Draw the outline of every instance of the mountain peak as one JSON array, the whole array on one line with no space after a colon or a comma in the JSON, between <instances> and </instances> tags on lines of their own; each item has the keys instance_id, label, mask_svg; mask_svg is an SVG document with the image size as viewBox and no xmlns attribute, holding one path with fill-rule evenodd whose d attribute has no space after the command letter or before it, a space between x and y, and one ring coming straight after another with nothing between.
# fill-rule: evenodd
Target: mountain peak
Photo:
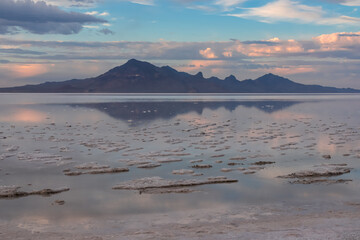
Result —
<instances>
[{"instance_id":1,"label":"mountain peak","mask_svg":"<svg viewBox=\"0 0 360 240\"><path fill-rule=\"evenodd\" d=\"M268 73L263 76L279 76L272 73Z\"/></svg>"},{"instance_id":2,"label":"mountain peak","mask_svg":"<svg viewBox=\"0 0 360 240\"><path fill-rule=\"evenodd\" d=\"M203 78L203 73L201 71L199 72L195 75L195 77L202 78Z\"/></svg>"},{"instance_id":3,"label":"mountain peak","mask_svg":"<svg viewBox=\"0 0 360 240\"><path fill-rule=\"evenodd\" d=\"M272 73L268 73L258 78L259 79L264 78L269 79L282 78L284 78L278 75L276 75Z\"/></svg>"},{"instance_id":4,"label":"mountain peak","mask_svg":"<svg viewBox=\"0 0 360 240\"><path fill-rule=\"evenodd\" d=\"M146 65L150 64L151 65L150 63L137 60L138 59L131 59L127 61L123 66L137 66Z\"/></svg>"},{"instance_id":5,"label":"mountain peak","mask_svg":"<svg viewBox=\"0 0 360 240\"><path fill-rule=\"evenodd\" d=\"M125 64L118 66L99 76L104 77L108 77L106 78L118 76L119 74L123 74L132 75L142 74L146 72L154 72L156 68L155 66L150 63L144 61L140 61L136 59L129 59Z\"/></svg>"},{"instance_id":6,"label":"mountain peak","mask_svg":"<svg viewBox=\"0 0 360 240\"><path fill-rule=\"evenodd\" d=\"M267 73L269 74L266 74L256 79L255 81L264 82L269 82L267 83L274 82L293 82L288 79L271 73Z\"/></svg>"},{"instance_id":7,"label":"mountain peak","mask_svg":"<svg viewBox=\"0 0 360 240\"><path fill-rule=\"evenodd\" d=\"M130 59L126 62L129 63L134 62L138 62L140 61L134 58L131 59Z\"/></svg>"},{"instance_id":8,"label":"mountain peak","mask_svg":"<svg viewBox=\"0 0 360 240\"><path fill-rule=\"evenodd\" d=\"M234 75L230 75L223 80L227 81L238 81Z\"/></svg>"}]
</instances>

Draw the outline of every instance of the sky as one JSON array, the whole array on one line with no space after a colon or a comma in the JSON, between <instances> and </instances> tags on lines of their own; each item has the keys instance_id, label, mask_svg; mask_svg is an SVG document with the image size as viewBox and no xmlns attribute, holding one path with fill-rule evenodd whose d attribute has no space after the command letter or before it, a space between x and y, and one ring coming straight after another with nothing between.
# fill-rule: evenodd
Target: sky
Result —
<instances>
[{"instance_id":1,"label":"sky","mask_svg":"<svg viewBox=\"0 0 360 240\"><path fill-rule=\"evenodd\" d=\"M48 81L59 81L97 76L133 58L150 62L157 66L169 65L177 70L195 74L200 71L207 77L215 76L223 79L231 74L240 80L257 78L267 73L273 73L303 84L317 84L328 86L360 88L360 0L271 0L267 1L257 0L0 0L0 87L17 86L27 84L36 84Z\"/></svg>"}]
</instances>

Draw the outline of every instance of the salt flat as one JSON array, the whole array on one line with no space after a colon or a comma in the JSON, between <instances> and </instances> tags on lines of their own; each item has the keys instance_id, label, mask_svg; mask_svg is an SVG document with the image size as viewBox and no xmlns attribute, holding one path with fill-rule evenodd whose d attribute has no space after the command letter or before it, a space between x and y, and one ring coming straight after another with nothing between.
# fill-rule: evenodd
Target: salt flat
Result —
<instances>
[{"instance_id":1,"label":"salt flat","mask_svg":"<svg viewBox=\"0 0 360 240\"><path fill-rule=\"evenodd\" d=\"M0 96L0 165L0 189L21 191L26 194L0 196L0 231L2 239L26 238L30 233L31 239L59 239L63 238L84 239L178 239L291 239L344 239L358 236L358 213L359 202L360 116L359 95L270 95L248 96L244 95L206 96L161 96L147 95L129 98L125 95L55 95L8 94ZM67 191L53 191L45 197L38 193L45 189L52 190L63 189Z\"/></svg>"}]
</instances>

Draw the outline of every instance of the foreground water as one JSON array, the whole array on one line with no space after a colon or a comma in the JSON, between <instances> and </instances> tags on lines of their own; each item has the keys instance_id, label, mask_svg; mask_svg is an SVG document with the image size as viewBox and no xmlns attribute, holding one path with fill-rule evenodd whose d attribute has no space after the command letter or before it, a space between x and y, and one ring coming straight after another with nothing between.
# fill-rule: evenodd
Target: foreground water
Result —
<instances>
[{"instance_id":1,"label":"foreground water","mask_svg":"<svg viewBox=\"0 0 360 240\"><path fill-rule=\"evenodd\" d=\"M0 219L9 222L36 222L58 224L86 219L126 218L141 214L167 214L174 212L225 209L244 208L251 206L266 206L280 204L290 209L295 206L320 206L337 202L358 204L360 194L359 188L360 146L360 95L198 95L130 95L96 94L92 95L60 94L0 94L0 186L17 186L26 191L50 188L69 187L69 191L46 197L35 195L26 197L0 199ZM200 180L222 176L239 182L226 184L212 184L186 188L178 193L140 192L136 190L115 190L111 188L122 182L147 177L160 177L164 179L191 179ZM302 170L312 170L318 166L326 168L336 166L350 168L350 172L339 176L321 177L321 181L309 184L295 183L299 179L277 178ZM92 167L129 168L128 172L108 174L88 174L69 176L65 173L79 171L89 162ZM188 170L186 175L173 174L182 169ZM211 168L194 168L195 165L211 165ZM149 162L154 168L145 168Z\"/></svg>"}]
</instances>

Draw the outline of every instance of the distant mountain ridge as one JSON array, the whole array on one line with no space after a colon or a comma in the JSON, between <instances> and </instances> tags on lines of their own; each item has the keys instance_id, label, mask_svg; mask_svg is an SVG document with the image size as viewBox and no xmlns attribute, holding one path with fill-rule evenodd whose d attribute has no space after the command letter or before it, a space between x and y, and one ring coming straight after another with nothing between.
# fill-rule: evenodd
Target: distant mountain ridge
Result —
<instances>
[{"instance_id":1,"label":"distant mountain ridge","mask_svg":"<svg viewBox=\"0 0 360 240\"><path fill-rule=\"evenodd\" d=\"M349 88L324 87L319 85L306 85L294 82L288 79L270 73L254 80L249 79L241 81L237 80L235 76L231 75L223 80L216 77L204 78L201 72L195 75L177 71L169 66L157 67L147 62L140 61L132 59L120 66L114 68L103 74L96 77L84 79L76 79L60 82L47 82L40 84L6 88L0 88L0 92L17 93L118 93L360 93L360 90Z\"/></svg>"}]
</instances>

